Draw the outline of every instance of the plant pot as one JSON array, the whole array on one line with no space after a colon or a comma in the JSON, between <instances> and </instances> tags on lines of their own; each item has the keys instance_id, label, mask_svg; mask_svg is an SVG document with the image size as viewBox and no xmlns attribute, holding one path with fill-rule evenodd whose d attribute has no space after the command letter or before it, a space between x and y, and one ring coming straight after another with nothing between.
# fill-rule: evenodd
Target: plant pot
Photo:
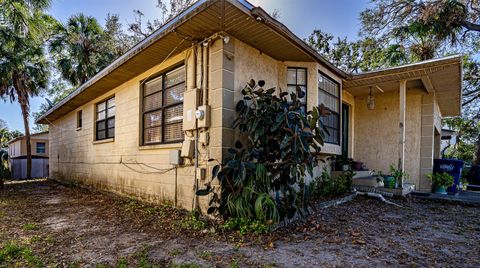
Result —
<instances>
[{"instance_id":1,"label":"plant pot","mask_svg":"<svg viewBox=\"0 0 480 268\"><path fill-rule=\"evenodd\" d=\"M385 176L383 177L384 187L387 188L394 189L396 186L396 181L394 177L392 176Z\"/></svg>"},{"instance_id":2,"label":"plant pot","mask_svg":"<svg viewBox=\"0 0 480 268\"><path fill-rule=\"evenodd\" d=\"M363 162L355 161L353 163L353 167L354 171L359 171L363 170Z\"/></svg>"},{"instance_id":3,"label":"plant pot","mask_svg":"<svg viewBox=\"0 0 480 268\"><path fill-rule=\"evenodd\" d=\"M444 186L434 186L435 192L436 193L440 194L447 195L446 187Z\"/></svg>"}]
</instances>

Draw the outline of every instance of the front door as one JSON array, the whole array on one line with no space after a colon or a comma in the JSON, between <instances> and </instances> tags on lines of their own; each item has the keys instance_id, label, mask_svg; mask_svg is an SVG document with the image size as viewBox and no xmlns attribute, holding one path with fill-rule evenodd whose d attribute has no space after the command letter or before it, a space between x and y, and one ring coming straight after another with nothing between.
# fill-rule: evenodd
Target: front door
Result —
<instances>
[{"instance_id":1,"label":"front door","mask_svg":"<svg viewBox=\"0 0 480 268\"><path fill-rule=\"evenodd\" d=\"M342 103L342 154L344 157L348 157L349 143L349 116L349 105Z\"/></svg>"}]
</instances>

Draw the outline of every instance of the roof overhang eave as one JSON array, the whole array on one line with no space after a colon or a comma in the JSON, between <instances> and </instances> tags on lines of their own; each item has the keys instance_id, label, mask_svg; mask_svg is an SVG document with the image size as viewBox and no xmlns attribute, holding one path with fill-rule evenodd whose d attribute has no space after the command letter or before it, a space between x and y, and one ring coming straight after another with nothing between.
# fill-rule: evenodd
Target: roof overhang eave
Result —
<instances>
[{"instance_id":1,"label":"roof overhang eave","mask_svg":"<svg viewBox=\"0 0 480 268\"><path fill-rule=\"evenodd\" d=\"M138 54L147 47L171 32L173 30L181 24L185 22L189 17L193 16L203 7L213 3L215 1L209 0L199 0L189 7L184 11L169 21L149 36L137 44L102 70L63 99L58 103L49 109L46 113L39 117L36 121L37 124L47 124L52 123L46 118L59 108L89 87L101 79Z\"/></svg>"}]
</instances>

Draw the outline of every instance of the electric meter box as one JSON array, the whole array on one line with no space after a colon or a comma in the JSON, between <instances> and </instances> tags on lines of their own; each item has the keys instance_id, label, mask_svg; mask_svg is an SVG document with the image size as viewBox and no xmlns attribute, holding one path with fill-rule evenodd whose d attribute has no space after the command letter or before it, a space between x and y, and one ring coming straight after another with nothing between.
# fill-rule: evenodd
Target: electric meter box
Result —
<instances>
[{"instance_id":1,"label":"electric meter box","mask_svg":"<svg viewBox=\"0 0 480 268\"><path fill-rule=\"evenodd\" d=\"M199 106L197 111L199 111L203 112L203 116L200 118L197 117L198 122L197 123L197 127L200 128L208 128L210 127L211 111L210 106L207 105Z\"/></svg>"}]
</instances>

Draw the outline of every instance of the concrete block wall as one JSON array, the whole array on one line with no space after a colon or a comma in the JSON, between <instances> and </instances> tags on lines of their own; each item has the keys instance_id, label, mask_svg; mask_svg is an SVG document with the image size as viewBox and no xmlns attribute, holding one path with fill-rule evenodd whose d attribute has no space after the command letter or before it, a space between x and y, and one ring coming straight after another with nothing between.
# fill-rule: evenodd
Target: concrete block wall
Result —
<instances>
[{"instance_id":1,"label":"concrete block wall","mask_svg":"<svg viewBox=\"0 0 480 268\"><path fill-rule=\"evenodd\" d=\"M184 61L187 52L172 57L163 64L152 68L147 71L103 95L93 100L55 121L50 126L50 175L54 178L64 180L72 180L122 194L134 196L153 202L167 202L174 203L177 195L177 205L191 210L194 190L194 168L187 161L186 166L180 167L176 170L169 163L169 150L181 148L181 143L147 146L140 146L140 81ZM94 141L95 104L111 96L115 96L116 107L115 128L115 136L114 140L100 141ZM76 129L76 115L78 110L83 110L83 125L81 129Z\"/></svg>"},{"instance_id":2,"label":"concrete block wall","mask_svg":"<svg viewBox=\"0 0 480 268\"><path fill-rule=\"evenodd\" d=\"M434 93L432 93L423 95L422 100L422 111L421 116L422 120L421 131L421 140L420 163L420 174L419 183L417 189L424 191L430 191L432 186L430 181L427 176L429 174L433 172L433 159L439 155L437 155L440 148L440 143L435 141L435 131L441 134L441 118L442 118L438 104Z\"/></svg>"},{"instance_id":3,"label":"concrete block wall","mask_svg":"<svg viewBox=\"0 0 480 268\"><path fill-rule=\"evenodd\" d=\"M312 107L318 104L318 69L322 71L341 83L341 79L314 62L285 62L277 60L232 37L227 45L220 39L210 42L208 58L208 104L211 108L211 125L207 130L209 137L208 145L199 147L199 167L207 169L206 180L201 180L198 175L196 180L193 160L187 160L183 166L175 169L169 163L170 150L181 150L182 143L143 146L139 143L141 139L140 122L140 82L181 63L186 63L186 91L201 87L201 67L198 62L196 68L198 74L194 77L194 52L190 49L172 57L160 65L154 67L58 119L50 127L50 175L54 178L62 180L72 180L122 194L138 197L153 202L176 202L179 207L190 209L195 201L203 211L208 205L209 197L198 198L194 195L196 182L201 187L210 180L212 168L216 163L207 161L214 158L220 162L226 158L228 148L232 147L239 134L232 129L232 123L236 117L235 104L241 97L240 91L250 79L265 80L268 87L287 88L286 76L288 67L303 67L308 69L308 105ZM102 141L94 141L95 105L99 102L115 95L116 108L115 139ZM82 110L84 124L80 130L76 126L78 110ZM316 170L320 174L324 164Z\"/></svg>"}]
</instances>

